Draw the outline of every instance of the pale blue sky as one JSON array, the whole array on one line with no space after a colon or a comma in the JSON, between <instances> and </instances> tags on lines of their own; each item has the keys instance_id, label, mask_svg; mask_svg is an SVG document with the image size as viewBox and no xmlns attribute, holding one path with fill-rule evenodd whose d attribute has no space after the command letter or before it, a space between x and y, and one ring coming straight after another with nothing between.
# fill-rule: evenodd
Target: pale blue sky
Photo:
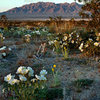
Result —
<instances>
[{"instance_id":1,"label":"pale blue sky","mask_svg":"<svg viewBox=\"0 0 100 100\"><path fill-rule=\"evenodd\" d=\"M7 10L15 7L19 7L26 4L40 2L38 1L43 2L51 2L60 3L69 2L67 3L76 2L73 0L0 0L0 12L7 11Z\"/></svg>"}]
</instances>

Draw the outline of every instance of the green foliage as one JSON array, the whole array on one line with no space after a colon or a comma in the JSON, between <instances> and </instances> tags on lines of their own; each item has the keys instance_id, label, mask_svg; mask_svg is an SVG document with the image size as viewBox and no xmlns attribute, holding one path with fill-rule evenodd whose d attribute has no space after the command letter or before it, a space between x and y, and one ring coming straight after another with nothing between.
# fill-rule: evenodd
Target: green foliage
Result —
<instances>
[{"instance_id":1,"label":"green foliage","mask_svg":"<svg viewBox=\"0 0 100 100\"><path fill-rule=\"evenodd\" d=\"M63 89L61 88L62 89L58 88L52 88L54 89L49 89L47 93L47 100L52 100L56 98L63 98Z\"/></svg>"},{"instance_id":2,"label":"green foliage","mask_svg":"<svg viewBox=\"0 0 100 100\"><path fill-rule=\"evenodd\" d=\"M41 27L37 29L38 28L34 28L34 30L32 30L22 27L13 27L11 28L4 28L4 30L2 31L5 37L22 37L28 34L29 34L33 37L40 36L47 36L48 34L48 30L49 32L48 28L43 27L42 29Z\"/></svg>"},{"instance_id":3,"label":"green foliage","mask_svg":"<svg viewBox=\"0 0 100 100\"><path fill-rule=\"evenodd\" d=\"M9 92L11 96L9 96L7 97L11 100L24 100L22 99L27 100L42 100L46 99L47 92L47 88L42 89L40 88L36 88L36 86L40 85L38 84L32 84L34 85L28 84L26 87L26 82L24 85L24 83L19 86L21 87L16 86L18 85L12 86L11 86L7 84L6 84L3 86L7 88L5 88L5 93L9 94Z\"/></svg>"},{"instance_id":4,"label":"green foliage","mask_svg":"<svg viewBox=\"0 0 100 100\"><path fill-rule=\"evenodd\" d=\"M11 90L10 92L10 88L8 88L8 90L5 89L5 92L10 95L9 98L11 100L23 100L21 99L28 100L54 100L56 98L63 98L63 89L61 88L50 88L52 89L48 88L40 89L39 88L35 89L34 93L32 92L34 88L33 87L35 86L31 86L25 87L24 83L23 85L22 88L23 86L23 91L19 91L19 89L19 88L15 86L16 92L17 92L18 90L20 94L20 98L17 96L12 95L11 92L14 92ZM9 84L4 83L4 86L6 87L10 87L7 85ZM26 94L28 96L26 97L25 97L24 99L23 94ZM9 90L9 93L6 92Z\"/></svg>"},{"instance_id":5,"label":"green foliage","mask_svg":"<svg viewBox=\"0 0 100 100\"><path fill-rule=\"evenodd\" d=\"M68 59L68 50L65 46L63 50L62 48L62 53L64 57L64 59Z\"/></svg>"},{"instance_id":6,"label":"green foliage","mask_svg":"<svg viewBox=\"0 0 100 100\"><path fill-rule=\"evenodd\" d=\"M43 67L43 64L34 64L34 68L36 68Z\"/></svg>"},{"instance_id":7,"label":"green foliage","mask_svg":"<svg viewBox=\"0 0 100 100\"><path fill-rule=\"evenodd\" d=\"M61 50L60 45L58 41L55 41L54 44L56 53L59 54L60 54Z\"/></svg>"},{"instance_id":8,"label":"green foliage","mask_svg":"<svg viewBox=\"0 0 100 100\"><path fill-rule=\"evenodd\" d=\"M39 64L34 64L33 66L35 73L39 73L42 68L43 70L43 64L41 63Z\"/></svg>"},{"instance_id":9,"label":"green foliage","mask_svg":"<svg viewBox=\"0 0 100 100\"><path fill-rule=\"evenodd\" d=\"M53 77L51 78L53 78L51 82L52 82L51 85L51 87L57 87L61 85L60 78L59 77L60 71L60 67L56 67L56 65L53 65L52 69L52 73Z\"/></svg>"},{"instance_id":10,"label":"green foliage","mask_svg":"<svg viewBox=\"0 0 100 100\"><path fill-rule=\"evenodd\" d=\"M83 88L88 89L89 85L90 87L93 82L93 80L87 79L79 79L75 81L74 80L73 84L76 89L75 88L76 92L80 92L79 93L83 91L81 90L85 89Z\"/></svg>"},{"instance_id":11,"label":"green foliage","mask_svg":"<svg viewBox=\"0 0 100 100\"><path fill-rule=\"evenodd\" d=\"M93 80L87 79L79 79L73 82L73 83L75 87L80 88L85 88L87 86L91 86L91 85L93 82Z\"/></svg>"},{"instance_id":12,"label":"green foliage","mask_svg":"<svg viewBox=\"0 0 100 100\"><path fill-rule=\"evenodd\" d=\"M41 70L40 75L41 76L35 75L36 78L34 78L34 71L31 67L27 67L26 69L26 67L22 67L20 66L17 70L16 74L20 74L19 75L19 78L18 77L17 75L16 77L19 79L16 79L14 78L15 76L14 74L13 76L10 74L5 77L4 76L4 81L6 82L3 87L6 91L7 93L11 93L12 99L13 100L16 98L18 100L40 100L36 98L45 98L46 96L46 90L45 92L46 86L46 80L47 80L45 76L47 73L47 71L45 70ZM5 94L5 91L4 92Z\"/></svg>"}]
</instances>

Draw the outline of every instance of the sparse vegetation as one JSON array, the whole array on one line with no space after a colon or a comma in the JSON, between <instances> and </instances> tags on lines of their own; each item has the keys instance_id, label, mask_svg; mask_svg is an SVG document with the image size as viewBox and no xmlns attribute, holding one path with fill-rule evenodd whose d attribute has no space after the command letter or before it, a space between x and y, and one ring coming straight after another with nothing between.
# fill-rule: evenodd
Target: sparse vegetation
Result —
<instances>
[{"instance_id":1,"label":"sparse vegetation","mask_svg":"<svg viewBox=\"0 0 100 100\"><path fill-rule=\"evenodd\" d=\"M69 99L74 100L92 100L93 97L97 99L94 100L100 100L96 97L100 97L100 91L99 87L100 79L99 80L100 74L100 67L99 69L100 63L100 33L98 25L99 21L99 16L96 18L99 8L97 9L99 2L96 0L88 0L91 2L85 4L82 8L82 12L79 14L85 17L89 16L82 13L85 11L90 11L91 13L91 20L85 21L87 20L82 20L76 21L73 17L68 21L63 20L61 16L49 17L49 20L43 21L11 21L7 19L5 15L1 16L0 25L0 62L0 100L3 98L3 100L24 100L22 99L29 100L60 100L64 99L65 100ZM91 7L92 4L94 8ZM91 10L92 9L93 13L92 14ZM93 14L96 12L96 15ZM93 23L95 23L94 25L93 27Z\"/></svg>"}]
</instances>

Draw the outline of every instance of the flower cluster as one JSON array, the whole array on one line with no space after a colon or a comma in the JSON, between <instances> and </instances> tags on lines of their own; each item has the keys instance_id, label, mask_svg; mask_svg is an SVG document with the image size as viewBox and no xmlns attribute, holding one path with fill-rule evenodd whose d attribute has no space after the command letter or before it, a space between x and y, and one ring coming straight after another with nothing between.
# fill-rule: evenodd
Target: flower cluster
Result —
<instances>
[{"instance_id":1,"label":"flower cluster","mask_svg":"<svg viewBox=\"0 0 100 100\"><path fill-rule=\"evenodd\" d=\"M34 71L31 67L20 66L17 70L16 74L19 74L19 80L17 79L15 79L15 75L8 74L5 78L4 76L4 81L8 82L8 84L13 85L17 83L23 82L27 81L30 76L31 80L31 81L40 80L40 81L43 80L43 81L46 80L47 80L45 76L47 73L47 71L45 70L41 70L40 72L40 76L36 75L35 76L37 78L31 78L34 77Z\"/></svg>"},{"instance_id":2,"label":"flower cluster","mask_svg":"<svg viewBox=\"0 0 100 100\"><path fill-rule=\"evenodd\" d=\"M5 36L10 37L14 36L12 37L22 37L26 35L27 37L27 33L28 34L32 36L37 35L48 35L49 32L47 31L49 31L47 27L42 27L30 29L23 27L15 27L11 28L9 30L7 29L2 30L2 33L6 35Z\"/></svg>"},{"instance_id":3,"label":"flower cluster","mask_svg":"<svg viewBox=\"0 0 100 100\"><path fill-rule=\"evenodd\" d=\"M68 47L72 45L73 43L74 45L72 46L78 47L80 42L82 39L83 38L81 38L79 33L75 31L71 32L70 34L66 33L67 34L61 34L57 35L55 39L51 40L50 39L48 43L50 44L48 45L53 45L57 42L59 42L61 48Z\"/></svg>"},{"instance_id":4,"label":"flower cluster","mask_svg":"<svg viewBox=\"0 0 100 100\"><path fill-rule=\"evenodd\" d=\"M74 44L78 44L81 40L80 34L75 31L69 34L69 43Z\"/></svg>"},{"instance_id":5,"label":"flower cluster","mask_svg":"<svg viewBox=\"0 0 100 100\"><path fill-rule=\"evenodd\" d=\"M47 80L45 76L47 73L47 71L46 70L42 70L41 72L40 70L40 76L36 75L35 76L37 79L42 80Z\"/></svg>"},{"instance_id":6,"label":"flower cluster","mask_svg":"<svg viewBox=\"0 0 100 100\"><path fill-rule=\"evenodd\" d=\"M94 41L93 39L89 38L85 43L84 41L80 44L79 49L81 52L86 53L86 55L93 56L94 55L98 55L99 57L100 52L99 47L100 49L100 41Z\"/></svg>"},{"instance_id":7,"label":"flower cluster","mask_svg":"<svg viewBox=\"0 0 100 100\"><path fill-rule=\"evenodd\" d=\"M54 72L56 67L56 65L53 65L52 70L52 72Z\"/></svg>"},{"instance_id":8,"label":"flower cluster","mask_svg":"<svg viewBox=\"0 0 100 100\"><path fill-rule=\"evenodd\" d=\"M15 73L23 75L29 74L27 75L31 76L35 76L33 75L34 73L34 69L33 71L31 67L27 67L27 68L23 66L20 66L17 70L17 72Z\"/></svg>"},{"instance_id":9,"label":"flower cluster","mask_svg":"<svg viewBox=\"0 0 100 100\"><path fill-rule=\"evenodd\" d=\"M46 82L47 78L46 77L47 71L43 69L43 70L40 71L40 75L36 75L34 74L34 70L30 67L20 66L17 70L16 75L17 73L17 76L9 74L8 75L4 77L4 81L6 82L6 86L5 84L4 87L5 91L3 92L11 93L11 95L19 100L25 100L23 99L32 100L32 99L36 100L37 96L37 95L41 95L40 92L40 90L42 90L46 88Z\"/></svg>"},{"instance_id":10,"label":"flower cluster","mask_svg":"<svg viewBox=\"0 0 100 100\"><path fill-rule=\"evenodd\" d=\"M67 49L72 49L73 48L78 49L83 53L87 52L87 55L91 54L92 57L94 54L98 55L100 54L99 51L100 53L99 47L100 49L100 33L98 33L90 35L89 34L88 32L84 33L84 31L80 32L82 31L76 31L76 30L72 32L68 34L69 33L63 34L57 34L56 37L54 35L54 39L52 36L52 40L50 37L48 44L49 42L49 45L53 47L55 51L59 51L60 50L61 52L61 49L64 56L67 55L68 55L68 53ZM88 52L91 51L91 53ZM66 49L64 49L65 47Z\"/></svg>"},{"instance_id":11,"label":"flower cluster","mask_svg":"<svg viewBox=\"0 0 100 100\"><path fill-rule=\"evenodd\" d=\"M19 80L13 78L16 76L9 74L5 77L4 76L4 81L8 82L8 84L13 85L16 83L19 83Z\"/></svg>"}]
</instances>

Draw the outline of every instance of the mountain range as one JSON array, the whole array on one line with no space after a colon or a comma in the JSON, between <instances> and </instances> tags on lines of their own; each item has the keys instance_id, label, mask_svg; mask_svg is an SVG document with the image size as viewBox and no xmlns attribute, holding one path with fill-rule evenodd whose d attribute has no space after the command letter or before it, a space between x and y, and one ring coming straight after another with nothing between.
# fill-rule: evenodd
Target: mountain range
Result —
<instances>
[{"instance_id":1,"label":"mountain range","mask_svg":"<svg viewBox=\"0 0 100 100\"><path fill-rule=\"evenodd\" d=\"M39 19L37 18L45 19L51 17L57 16L61 16L63 18L70 18L74 17L75 18L79 18L79 15L78 14L81 9L82 5L75 2L71 3L70 4L66 2L67 3L61 3L57 4L50 2L40 2L36 3L33 3L25 5L21 7L17 7L9 10L5 12L0 13L0 15L1 15L5 14L8 18L9 19L30 19L34 18Z\"/></svg>"}]
</instances>

